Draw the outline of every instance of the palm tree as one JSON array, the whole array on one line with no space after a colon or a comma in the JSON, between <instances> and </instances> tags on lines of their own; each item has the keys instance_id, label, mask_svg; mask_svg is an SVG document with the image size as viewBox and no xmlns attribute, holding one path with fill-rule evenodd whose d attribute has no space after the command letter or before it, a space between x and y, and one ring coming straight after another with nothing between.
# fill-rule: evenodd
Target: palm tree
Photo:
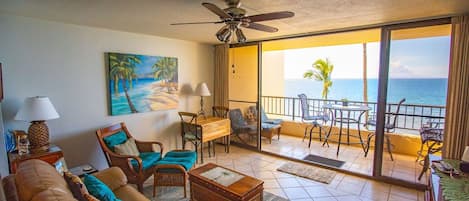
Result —
<instances>
[{"instance_id":1,"label":"palm tree","mask_svg":"<svg viewBox=\"0 0 469 201\"><path fill-rule=\"evenodd\" d=\"M331 62L326 58L326 60L320 59L316 60L312 65L313 69L311 70L306 71L303 76L306 78L310 79L314 79L317 81L322 81L323 83L322 98L326 99L327 101L328 92L329 94L329 89L332 85L331 74L333 70L333 66Z\"/></svg>"},{"instance_id":2,"label":"palm tree","mask_svg":"<svg viewBox=\"0 0 469 201\"><path fill-rule=\"evenodd\" d=\"M177 59L175 58L167 57L163 57L155 63L152 67L154 71L154 78L162 80L166 85L169 93L171 87L169 84L170 81L174 79L177 73Z\"/></svg>"},{"instance_id":3,"label":"palm tree","mask_svg":"<svg viewBox=\"0 0 469 201\"><path fill-rule=\"evenodd\" d=\"M132 80L136 77L135 69L137 64L141 63L141 60L135 55L129 55L117 54L109 53L110 71L110 77L114 84L114 95L118 95L118 83L120 80L122 85L128 104L130 109L133 114L138 112L133 104L129 95L128 90L133 88ZM129 83L129 87L127 87L127 83Z\"/></svg>"}]
</instances>

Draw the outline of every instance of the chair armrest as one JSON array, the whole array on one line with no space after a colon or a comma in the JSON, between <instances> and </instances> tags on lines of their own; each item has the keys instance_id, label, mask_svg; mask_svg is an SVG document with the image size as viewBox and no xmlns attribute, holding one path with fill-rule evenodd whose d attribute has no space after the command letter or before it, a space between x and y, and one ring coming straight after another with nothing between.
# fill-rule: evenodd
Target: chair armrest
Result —
<instances>
[{"instance_id":1,"label":"chair armrest","mask_svg":"<svg viewBox=\"0 0 469 201\"><path fill-rule=\"evenodd\" d=\"M116 166L121 168L125 173L138 174L138 173L143 171L143 166L141 158L136 156L126 155L122 155L116 154L112 152L108 152L111 162L112 166ZM133 160L137 161L137 168L134 168L130 161Z\"/></svg>"},{"instance_id":2,"label":"chair armrest","mask_svg":"<svg viewBox=\"0 0 469 201\"><path fill-rule=\"evenodd\" d=\"M93 174L96 177L104 183L113 191L118 188L127 184L128 182L127 178L123 171L120 168L116 167L111 167L103 170Z\"/></svg>"},{"instance_id":3,"label":"chair armrest","mask_svg":"<svg viewBox=\"0 0 469 201\"><path fill-rule=\"evenodd\" d=\"M158 145L160 149L159 151L162 155L163 151L163 144L159 142L155 141L141 141L135 140L137 147L140 152L154 152L153 145Z\"/></svg>"}]
</instances>

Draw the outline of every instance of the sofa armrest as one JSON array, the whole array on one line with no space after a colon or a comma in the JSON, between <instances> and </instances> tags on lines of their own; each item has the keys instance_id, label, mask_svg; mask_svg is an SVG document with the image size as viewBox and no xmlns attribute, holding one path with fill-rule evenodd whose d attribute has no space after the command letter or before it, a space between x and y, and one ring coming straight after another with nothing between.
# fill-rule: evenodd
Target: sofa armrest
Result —
<instances>
[{"instance_id":1,"label":"sofa armrest","mask_svg":"<svg viewBox=\"0 0 469 201\"><path fill-rule=\"evenodd\" d=\"M109 187L112 191L123 186L127 184L128 182L127 178L124 173L120 168L116 167L110 167L110 168L103 170L93 174L96 177Z\"/></svg>"}]
</instances>

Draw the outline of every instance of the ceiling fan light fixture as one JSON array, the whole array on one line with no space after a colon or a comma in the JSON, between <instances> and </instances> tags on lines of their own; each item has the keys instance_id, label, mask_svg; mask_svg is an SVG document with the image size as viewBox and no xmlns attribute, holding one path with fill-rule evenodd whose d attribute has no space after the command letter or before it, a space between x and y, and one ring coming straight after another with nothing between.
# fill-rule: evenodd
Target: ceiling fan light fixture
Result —
<instances>
[{"instance_id":1,"label":"ceiling fan light fixture","mask_svg":"<svg viewBox=\"0 0 469 201\"><path fill-rule=\"evenodd\" d=\"M226 25L220 29L216 34L217 39L222 42L227 42L231 36L231 29L230 31L229 25Z\"/></svg>"},{"instance_id":2,"label":"ceiling fan light fixture","mask_svg":"<svg viewBox=\"0 0 469 201\"><path fill-rule=\"evenodd\" d=\"M238 28L236 31L236 35L239 43L243 43L246 42L247 39L246 38L241 29Z\"/></svg>"}]
</instances>

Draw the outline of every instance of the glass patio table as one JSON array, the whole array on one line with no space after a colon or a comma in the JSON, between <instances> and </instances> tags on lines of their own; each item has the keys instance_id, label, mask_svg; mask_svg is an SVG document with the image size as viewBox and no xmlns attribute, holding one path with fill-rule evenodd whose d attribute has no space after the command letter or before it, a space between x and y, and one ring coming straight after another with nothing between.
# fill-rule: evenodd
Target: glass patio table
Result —
<instances>
[{"instance_id":1,"label":"glass patio table","mask_svg":"<svg viewBox=\"0 0 469 201\"><path fill-rule=\"evenodd\" d=\"M322 108L329 110L331 114L332 118L332 122L331 126L339 122L339 132L335 134L338 135L338 141L335 141L338 143L337 152L337 156L340 150L340 146L342 142L343 126L344 123L347 124L347 133L346 131L347 139L347 145L354 144L360 144L365 152L365 143L361 137L360 126L361 119L364 113L371 109L370 107L363 105L351 105L345 106L341 104L325 104ZM357 124L358 135L350 135L350 124ZM326 136L323 146L327 143L332 140L329 139L331 135L332 127L331 128ZM350 137L358 138L360 142L350 143ZM359 113L358 118L352 117L351 118L351 114L357 112ZM343 114L346 113L346 116Z\"/></svg>"}]
</instances>

